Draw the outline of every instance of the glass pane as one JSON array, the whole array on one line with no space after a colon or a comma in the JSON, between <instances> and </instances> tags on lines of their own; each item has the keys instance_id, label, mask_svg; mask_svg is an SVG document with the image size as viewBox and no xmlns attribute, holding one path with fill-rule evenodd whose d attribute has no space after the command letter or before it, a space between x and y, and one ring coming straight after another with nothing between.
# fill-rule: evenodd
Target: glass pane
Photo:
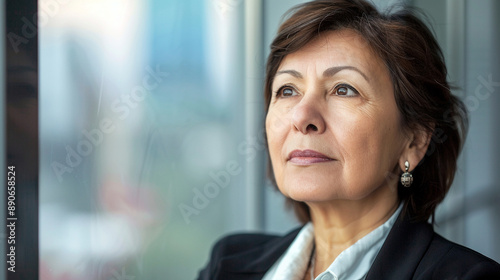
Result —
<instances>
[{"instance_id":1,"label":"glass pane","mask_svg":"<svg viewBox=\"0 0 500 280\"><path fill-rule=\"evenodd\" d=\"M223 232L244 228L244 211L238 201L244 201L243 173L244 159L237 149L244 139L243 114L242 1L228 1L221 5L210 2L171 0L105 0L41 1L39 7L48 16L40 19L40 119L41 129L40 240L41 276L47 279L193 279L206 260L211 245Z\"/></svg>"}]
</instances>

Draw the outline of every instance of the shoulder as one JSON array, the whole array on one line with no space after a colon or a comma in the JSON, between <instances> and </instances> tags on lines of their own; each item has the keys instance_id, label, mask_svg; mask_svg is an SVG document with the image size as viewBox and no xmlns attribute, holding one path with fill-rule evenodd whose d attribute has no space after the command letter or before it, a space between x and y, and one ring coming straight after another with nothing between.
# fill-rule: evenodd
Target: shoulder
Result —
<instances>
[{"instance_id":1,"label":"shoulder","mask_svg":"<svg viewBox=\"0 0 500 280\"><path fill-rule=\"evenodd\" d=\"M500 279L500 264L470 249L447 240L434 232L432 225L426 222L410 222L410 217L400 217L391 230L384 244L380 250L368 274L366 279L395 279L441 280L446 279L451 280Z\"/></svg>"},{"instance_id":2,"label":"shoulder","mask_svg":"<svg viewBox=\"0 0 500 280\"><path fill-rule=\"evenodd\" d=\"M216 276L229 272L234 273L263 272L267 270L281 255L288 247L298 233L300 229L300 227L284 236L271 235L267 234L251 234L247 233L227 235L216 242L212 249L209 261L204 269L200 273L198 279L220 279Z\"/></svg>"},{"instance_id":3,"label":"shoulder","mask_svg":"<svg viewBox=\"0 0 500 280\"><path fill-rule=\"evenodd\" d=\"M434 232L433 238L425 255L420 266L424 275L430 276L424 279L500 279L500 264L489 258L473 250L445 239Z\"/></svg>"},{"instance_id":4,"label":"shoulder","mask_svg":"<svg viewBox=\"0 0 500 280\"><path fill-rule=\"evenodd\" d=\"M281 238L280 236L274 235L254 233L242 233L236 234L228 235L218 240L215 244L212 249L212 259L217 258L217 259L225 256L229 256L247 251L255 248L271 241Z\"/></svg>"}]
</instances>

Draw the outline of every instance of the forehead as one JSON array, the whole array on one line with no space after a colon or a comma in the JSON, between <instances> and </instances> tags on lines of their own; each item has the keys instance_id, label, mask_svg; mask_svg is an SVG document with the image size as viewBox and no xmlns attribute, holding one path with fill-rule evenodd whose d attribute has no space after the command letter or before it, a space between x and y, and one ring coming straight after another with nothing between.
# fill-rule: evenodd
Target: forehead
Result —
<instances>
[{"instance_id":1,"label":"forehead","mask_svg":"<svg viewBox=\"0 0 500 280\"><path fill-rule=\"evenodd\" d=\"M351 29L344 29L340 30L330 31L323 32L310 42L297 51L286 56L280 64L278 71L291 68L296 69L304 69L310 67L312 63L318 71L334 66L353 66L365 70L371 76L379 71L383 71L387 72L384 62L375 52L368 42L358 33Z\"/></svg>"}]
</instances>

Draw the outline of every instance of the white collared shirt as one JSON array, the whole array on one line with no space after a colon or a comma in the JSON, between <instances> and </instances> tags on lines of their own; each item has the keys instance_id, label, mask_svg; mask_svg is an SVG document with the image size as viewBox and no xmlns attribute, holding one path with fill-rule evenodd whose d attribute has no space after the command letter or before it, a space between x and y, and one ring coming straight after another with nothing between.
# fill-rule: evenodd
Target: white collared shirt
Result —
<instances>
[{"instance_id":1,"label":"white collared shirt","mask_svg":"<svg viewBox=\"0 0 500 280\"><path fill-rule=\"evenodd\" d=\"M328 268L328 269L317 276L315 280L357 280L364 279L396 220L402 208L402 203L392 216L384 223L366 235L341 253ZM294 279L301 280L307 270L313 246L314 238L314 229L312 223L308 222L301 230L285 253L279 258L265 275L262 280L287 280Z\"/></svg>"}]
</instances>

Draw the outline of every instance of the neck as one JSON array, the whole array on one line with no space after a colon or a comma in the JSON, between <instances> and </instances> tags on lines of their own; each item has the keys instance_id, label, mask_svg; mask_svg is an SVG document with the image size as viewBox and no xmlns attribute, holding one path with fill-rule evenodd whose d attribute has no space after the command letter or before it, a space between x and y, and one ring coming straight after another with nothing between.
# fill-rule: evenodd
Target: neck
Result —
<instances>
[{"instance_id":1,"label":"neck","mask_svg":"<svg viewBox=\"0 0 500 280\"><path fill-rule=\"evenodd\" d=\"M360 239L388 220L397 209L398 205L397 193L395 193L388 188L381 187L369 196L360 200L336 200L332 202L324 203L308 203L310 210L312 222L314 226L314 233L316 250L315 255L315 274L318 274L327 269L340 253L355 243Z\"/></svg>"}]
</instances>

